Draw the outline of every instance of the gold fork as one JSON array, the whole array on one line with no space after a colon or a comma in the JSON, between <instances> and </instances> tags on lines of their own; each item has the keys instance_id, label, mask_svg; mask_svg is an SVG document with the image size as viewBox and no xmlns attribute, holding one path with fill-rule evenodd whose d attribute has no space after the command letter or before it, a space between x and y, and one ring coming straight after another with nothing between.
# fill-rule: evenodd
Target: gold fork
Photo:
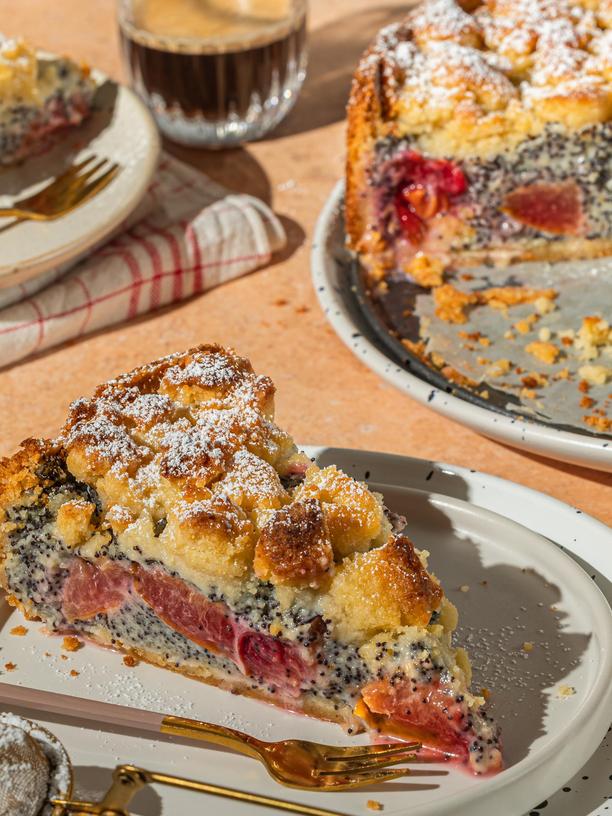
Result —
<instances>
[{"instance_id":1,"label":"gold fork","mask_svg":"<svg viewBox=\"0 0 612 816\"><path fill-rule=\"evenodd\" d=\"M421 747L418 743L390 743L349 747L331 746L304 740L292 739L275 742L266 742L227 727L179 717L165 716L161 722L160 732L201 740L229 748L261 761L274 779L285 786L306 790L338 791L382 783L409 774L408 769L388 770L390 766L400 765L415 759L415 751Z\"/></svg>"},{"instance_id":2,"label":"gold fork","mask_svg":"<svg viewBox=\"0 0 612 816\"><path fill-rule=\"evenodd\" d=\"M26 220L46 221L55 219L64 215L77 207L106 187L116 176L120 170L119 165L104 158L100 159L94 154L74 165L35 194L17 201L10 207L0 208L0 218L14 218L19 221Z\"/></svg>"},{"instance_id":3,"label":"gold fork","mask_svg":"<svg viewBox=\"0 0 612 816\"><path fill-rule=\"evenodd\" d=\"M276 742L266 742L231 728L207 722L175 716L69 695L0 682L0 704L26 707L39 712L47 712L81 720L112 725L121 729L136 729L158 735L162 733L198 740L226 747L261 761L275 780L285 786L306 790L337 791L382 783L409 774L407 767L391 771L389 767L415 760L415 752L421 746L417 743L389 743L377 745L347 746L330 746L314 742L293 739Z\"/></svg>"}]
</instances>

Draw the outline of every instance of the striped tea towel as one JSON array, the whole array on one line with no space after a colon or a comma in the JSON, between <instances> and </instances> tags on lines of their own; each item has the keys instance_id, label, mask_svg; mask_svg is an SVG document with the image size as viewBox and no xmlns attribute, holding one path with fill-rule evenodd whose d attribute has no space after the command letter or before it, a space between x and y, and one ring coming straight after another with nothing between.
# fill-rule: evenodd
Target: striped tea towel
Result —
<instances>
[{"instance_id":1,"label":"striped tea towel","mask_svg":"<svg viewBox=\"0 0 612 816\"><path fill-rule=\"evenodd\" d=\"M113 237L67 271L66 267L52 271L11 289L0 289L0 366L4 366L65 341L119 322L126 321L160 307L189 297L245 274L267 263L273 253L285 246L286 238L282 225L267 205L253 196L231 194L201 173L165 154L150 188L138 209Z\"/></svg>"}]
</instances>

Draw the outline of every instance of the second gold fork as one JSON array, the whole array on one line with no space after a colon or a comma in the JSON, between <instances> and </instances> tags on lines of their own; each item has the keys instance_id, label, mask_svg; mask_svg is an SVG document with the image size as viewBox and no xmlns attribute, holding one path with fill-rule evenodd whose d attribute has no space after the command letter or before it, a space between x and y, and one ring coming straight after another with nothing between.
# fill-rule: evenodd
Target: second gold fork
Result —
<instances>
[{"instance_id":1,"label":"second gold fork","mask_svg":"<svg viewBox=\"0 0 612 816\"><path fill-rule=\"evenodd\" d=\"M10 207L0 208L0 218L16 218L17 222L25 220L46 221L56 219L66 214L96 195L114 179L120 170L120 165L105 158L100 158L94 154L74 165L53 180L37 193L14 202Z\"/></svg>"}]
</instances>

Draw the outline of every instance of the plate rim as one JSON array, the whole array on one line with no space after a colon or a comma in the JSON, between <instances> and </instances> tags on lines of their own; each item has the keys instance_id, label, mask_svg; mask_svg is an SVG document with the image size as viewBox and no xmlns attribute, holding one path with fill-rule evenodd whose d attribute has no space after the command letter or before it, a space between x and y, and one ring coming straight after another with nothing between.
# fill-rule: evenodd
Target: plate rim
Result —
<instances>
[{"instance_id":1,"label":"plate rim","mask_svg":"<svg viewBox=\"0 0 612 816\"><path fill-rule=\"evenodd\" d=\"M459 397L436 388L400 366L377 347L352 320L334 283L328 273L328 265L337 263L326 251L328 237L337 219L344 191L344 180L339 180L333 187L317 219L311 250L311 273L313 285L322 310L337 335L352 352L372 370L395 387L429 408L495 440L551 458L612 473L612 440L589 437L520 419L514 419L467 402Z\"/></svg>"},{"instance_id":2,"label":"plate rim","mask_svg":"<svg viewBox=\"0 0 612 816\"><path fill-rule=\"evenodd\" d=\"M138 163L139 173L132 186L132 194L124 201L117 201L114 206L108 209L108 215L103 224L62 244L61 248L30 256L24 262L8 265L0 265L0 289L11 287L75 260L84 255L94 246L112 233L137 207L142 200L157 168L162 148L160 135L151 112L133 89L109 76L95 67L91 73L99 87L108 82L117 88L118 93L129 99L133 109L137 111L147 133L148 147L147 153ZM49 52L38 51L49 56Z\"/></svg>"}]
</instances>

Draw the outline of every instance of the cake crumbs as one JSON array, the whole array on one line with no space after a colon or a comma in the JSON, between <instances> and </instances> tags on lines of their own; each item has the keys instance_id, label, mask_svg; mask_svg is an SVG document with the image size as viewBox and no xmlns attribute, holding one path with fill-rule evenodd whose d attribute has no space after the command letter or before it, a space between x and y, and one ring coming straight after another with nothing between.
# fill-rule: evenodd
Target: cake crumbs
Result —
<instances>
[{"instance_id":1,"label":"cake crumbs","mask_svg":"<svg viewBox=\"0 0 612 816\"><path fill-rule=\"evenodd\" d=\"M24 626L22 625L18 625L20 626L13 627L10 631L11 635L23 637L24 636L28 633L28 629Z\"/></svg>"},{"instance_id":2,"label":"cake crumbs","mask_svg":"<svg viewBox=\"0 0 612 816\"><path fill-rule=\"evenodd\" d=\"M13 662L10 661L6 663L5 662L4 667L7 672L11 672L16 670L18 665Z\"/></svg>"},{"instance_id":3,"label":"cake crumbs","mask_svg":"<svg viewBox=\"0 0 612 816\"><path fill-rule=\"evenodd\" d=\"M84 644L75 636L70 635L63 638L62 645L62 649L69 652L74 652L79 650Z\"/></svg>"},{"instance_id":4,"label":"cake crumbs","mask_svg":"<svg viewBox=\"0 0 612 816\"><path fill-rule=\"evenodd\" d=\"M469 585L465 584L459 587L459 589L462 593L466 593L469 592L470 588Z\"/></svg>"},{"instance_id":5,"label":"cake crumbs","mask_svg":"<svg viewBox=\"0 0 612 816\"><path fill-rule=\"evenodd\" d=\"M561 699L565 699L575 695L576 691L575 687L564 684L558 687L557 694L557 698Z\"/></svg>"},{"instance_id":6,"label":"cake crumbs","mask_svg":"<svg viewBox=\"0 0 612 816\"><path fill-rule=\"evenodd\" d=\"M612 369L602 365L587 365L579 367L578 372L579 376L583 378L583 380L592 385L604 385L612 375Z\"/></svg>"},{"instance_id":7,"label":"cake crumbs","mask_svg":"<svg viewBox=\"0 0 612 816\"><path fill-rule=\"evenodd\" d=\"M70 676L74 678L79 676L80 672L74 669L73 668L70 672Z\"/></svg>"},{"instance_id":8,"label":"cake crumbs","mask_svg":"<svg viewBox=\"0 0 612 816\"><path fill-rule=\"evenodd\" d=\"M509 372L511 368L511 361L505 358L502 358L495 361L487 370L486 374L488 377L497 378L503 376Z\"/></svg>"},{"instance_id":9,"label":"cake crumbs","mask_svg":"<svg viewBox=\"0 0 612 816\"><path fill-rule=\"evenodd\" d=\"M538 320L538 316L536 314L532 314L527 317L516 322L512 327L519 333L524 335L529 333L532 329L534 323Z\"/></svg>"},{"instance_id":10,"label":"cake crumbs","mask_svg":"<svg viewBox=\"0 0 612 816\"><path fill-rule=\"evenodd\" d=\"M554 364L557 360L560 354L560 349L551 342L534 341L525 347L525 351L540 360L546 364Z\"/></svg>"},{"instance_id":11,"label":"cake crumbs","mask_svg":"<svg viewBox=\"0 0 612 816\"><path fill-rule=\"evenodd\" d=\"M63 654L60 654L60 659L67 661L69 659L67 655Z\"/></svg>"},{"instance_id":12,"label":"cake crumbs","mask_svg":"<svg viewBox=\"0 0 612 816\"><path fill-rule=\"evenodd\" d=\"M589 409L595 405L595 400L585 394L581 399L579 404L581 408Z\"/></svg>"},{"instance_id":13,"label":"cake crumbs","mask_svg":"<svg viewBox=\"0 0 612 816\"><path fill-rule=\"evenodd\" d=\"M126 667L132 668L139 665L139 659L132 655L127 654L123 658L123 662Z\"/></svg>"},{"instance_id":14,"label":"cake crumbs","mask_svg":"<svg viewBox=\"0 0 612 816\"><path fill-rule=\"evenodd\" d=\"M376 800L369 800L366 802L366 806L369 810L376 811L381 811L384 809L384 805L380 802Z\"/></svg>"},{"instance_id":15,"label":"cake crumbs","mask_svg":"<svg viewBox=\"0 0 612 816\"><path fill-rule=\"evenodd\" d=\"M599 432L607 432L612 430L612 420L604 416L592 415L586 415L582 418L585 423Z\"/></svg>"},{"instance_id":16,"label":"cake crumbs","mask_svg":"<svg viewBox=\"0 0 612 816\"><path fill-rule=\"evenodd\" d=\"M522 645L522 650L527 653L533 651L534 647L534 646L533 642L525 641Z\"/></svg>"}]
</instances>

